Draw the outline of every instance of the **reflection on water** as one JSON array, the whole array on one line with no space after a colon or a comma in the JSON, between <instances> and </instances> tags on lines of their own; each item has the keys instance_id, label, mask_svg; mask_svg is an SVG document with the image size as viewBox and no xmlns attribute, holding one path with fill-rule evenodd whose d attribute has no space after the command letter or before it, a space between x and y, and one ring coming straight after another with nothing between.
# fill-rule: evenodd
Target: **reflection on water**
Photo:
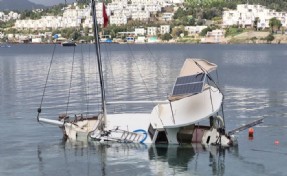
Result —
<instances>
[{"instance_id":1,"label":"reflection on water","mask_svg":"<svg viewBox=\"0 0 287 176\"><path fill-rule=\"evenodd\" d=\"M229 103L224 105L227 112L231 110L235 112L235 114L238 114L236 118L250 118L249 116L246 116L246 114L253 114L252 118L257 118L263 115L258 113L259 112L265 109L270 107L268 99L269 95L268 94L268 90L264 89L257 89L238 87L231 87L225 86L227 87L224 87L226 101L230 102ZM253 115L258 114L255 116Z\"/></svg>"},{"instance_id":2,"label":"reflection on water","mask_svg":"<svg viewBox=\"0 0 287 176\"><path fill-rule=\"evenodd\" d=\"M0 52L0 123L2 135L0 135L0 175L21 175L25 176L38 175L59 175L63 176L94 175L210 175L286 175L286 157L281 157L286 155L287 113L287 72L286 45L212 45L172 44L153 44L149 45L104 45L103 50L103 58L108 101L127 100L145 100L164 99L170 94L172 86L186 57L206 59L218 65L219 82L225 95L224 112L227 131L231 130L258 118L265 117L264 123L254 128L254 140L248 140L247 130L238 134L239 148L233 148L221 150L214 148L205 149L200 145L190 146L140 145L120 144L98 145L93 143L73 142L58 142L62 135L58 127L53 127L46 125L39 125L35 120L37 109L41 100L48 69L52 55L53 45L15 45ZM70 103L68 109L73 113L77 111L96 113L99 109L98 79L97 70L92 66L95 62L91 45L80 45L76 47L74 74L71 74L73 52L73 48L56 47L54 59L48 87L44 99L42 115L53 118L66 111L68 94L70 89ZM108 106L109 112L136 111L150 112L153 106L128 105L130 106ZM281 141L279 145L274 144L275 140ZM81 63L88 63L84 68ZM76 78L71 82L70 77Z\"/></svg>"},{"instance_id":3,"label":"reflection on water","mask_svg":"<svg viewBox=\"0 0 287 176\"><path fill-rule=\"evenodd\" d=\"M44 145L38 145L37 152L37 156L39 163L38 169L41 175L46 175L52 172L53 169L56 165L49 162L52 160L57 160L57 164L62 166L64 170L60 171L62 175L75 175L80 172L83 175L126 175L128 172L128 175L186 175L186 173L193 175L224 175L225 171L225 155L226 151L233 154L232 155L238 158L238 148L226 149L213 146L207 149L200 144L194 145L154 145L134 144L112 143L106 143L75 141L64 141L57 145L48 146ZM205 164L200 163L199 154L203 153L208 160ZM195 168L202 164L207 169L201 172L200 168L191 171L191 168ZM82 170L78 171L79 167L73 167L75 166L80 166Z\"/></svg>"},{"instance_id":4,"label":"reflection on water","mask_svg":"<svg viewBox=\"0 0 287 176\"><path fill-rule=\"evenodd\" d=\"M287 91L281 91L277 92L275 91L271 91L268 89L260 89L239 87L235 87L225 86L224 89L225 99L225 103L224 105L225 109L225 113L227 117L227 121L230 121L229 125L233 128L236 121L237 126L239 126L239 121L241 125L246 124L246 123L260 118L265 117L264 124L258 126L274 126L274 122L281 121L281 123L275 125L278 126L285 127L287 123L287 115L286 110L287 98L286 100L287 95ZM230 116L231 113L234 116Z\"/></svg>"},{"instance_id":5,"label":"reflection on water","mask_svg":"<svg viewBox=\"0 0 287 176\"><path fill-rule=\"evenodd\" d=\"M255 64L269 64L273 61L266 57L269 53L268 51L261 51L255 52L252 50L250 51L238 51L236 55L235 56L232 52L224 53L223 58L223 62L227 64L231 64L243 66L251 66ZM257 58L255 59L250 59L250 57ZM231 58L233 59L230 59Z\"/></svg>"}]
</instances>

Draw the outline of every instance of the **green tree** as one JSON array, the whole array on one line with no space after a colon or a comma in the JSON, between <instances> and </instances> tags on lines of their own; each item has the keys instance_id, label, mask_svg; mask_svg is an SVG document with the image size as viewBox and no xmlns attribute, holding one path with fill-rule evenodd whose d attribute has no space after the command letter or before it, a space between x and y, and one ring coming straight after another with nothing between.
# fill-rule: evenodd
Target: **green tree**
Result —
<instances>
[{"instance_id":1,"label":"green tree","mask_svg":"<svg viewBox=\"0 0 287 176\"><path fill-rule=\"evenodd\" d=\"M175 37L179 37L180 35L180 34L184 33L184 26L179 26L181 27L174 27L172 30L172 36Z\"/></svg>"},{"instance_id":2,"label":"green tree","mask_svg":"<svg viewBox=\"0 0 287 176\"><path fill-rule=\"evenodd\" d=\"M186 11L182 8L180 8L182 7L178 8L176 12L174 14L173 19L179 19L187 15Z\"/></svg>"},{"instance_id":3,"label":"green tree","mask_svg":"<svg viewBox=\"0 0 287 176\"><path fill-rule=\"evenodd\" d=\"M213 7L211 8L207 8L207 9L203 11L203 18L206 19L211 20L212 18L222 16L222 7L220 8Z\"/></svg>"},{"instance_id":4,"label":"green tree","mask_svg":"<svg viewBox=\"0 0 287 176\"><path fill-rule=\"evenodd\" d=\"M227 28L225 33L225 37L230 36L234 36L239 34L243 32L243 29L238 27L239 26L230 26L232 27Z\"/></svg>"},{"instance_id":5,"label":"green tree","mask_svg":"<svg viewBox=\"0 0 287 176\"><path fill-rule=\"evenodd\" d=\"M71 39L75 40L79 40L81 36L81 34L77 31L73 31L70 36Z\"/></svg>"},{"instance_id":6,"label":"green tree","mask_svg":"<svg viewBox=\"0 0 287 176\"><path fill-rule=\"evenodd\" d=\"M253 36L255 37L253 37L249 39L253 42L251 43L256 43L257 37Z\"/></svg>"},{"instance_id":7,"label":"green tree","mask_svg":"<svg viewBox=\"0 0 287 176\"><path fill-rule=\"evenodd\" d=\"M210 27L206 27L208 28L203 29L200 34L200 36L206 36L207 32L214 30Z\"/></svg>"},{"instance_id":8,"label":"green tree","mask_svg":"<svg viewBox=\"0 0 287 176\"><path fill-rule=\"evenodd\" d=\"M274 33L275 29L277 30L281 30L279 29L283 26L282 25L281 21L274 17L270 19L269 24L272 34Z\"/></svg>"},{"instance_id":9,"label":"green tree","mask_svg":"<svg viewBox=\"0 0 287 176\"><path fill-rule=\"evenodd\" d=\"M13 27L16 20L10 20L6 22L2 21L0 21L0 28L9 28Z\"/></svg>"},{"instance_id":10,"label":"green tree","mask_svg":"<svg viewBox=\"0 0 287 176\"><path fill-rule=\"evenodd\" d=\"M267 42L268 43L270 44L275 38L273 35L274 34L269 34L265 39Z\"/></svg>"},{"instance_id":11,"label":"green tree","mask_svg":"<svg viewBox=\"0 0 287 176\"><path fill-rule=\"evenodd\" d=\"M165 33L165 34L161 36L161 39L164 41L168 41L173 38L172 37L169 33Z\"/></svg>"}]
</instances>

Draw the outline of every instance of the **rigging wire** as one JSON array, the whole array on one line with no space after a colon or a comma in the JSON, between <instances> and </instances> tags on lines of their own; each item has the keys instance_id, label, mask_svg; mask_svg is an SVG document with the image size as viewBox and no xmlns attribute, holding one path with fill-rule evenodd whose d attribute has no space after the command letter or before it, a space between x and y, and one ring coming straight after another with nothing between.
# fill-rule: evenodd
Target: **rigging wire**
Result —
<instances>
[{"instance_id":1,"label":"rigging wire","mask_svg":"<svg viewBox=\"0 0 287 176\"><path fill-rule=\"evenodd\" d=\"M219 91L220 92L222 93L223 99L222 104L221 102L222 115L224 123L224 130L225 128L225 120L223 107L224 103L224 95L220 89L219 87L214 80L207 71L208 70L206 70L199 64L195 61L194 61L199 68L206 73L207 77L213 82Z\"/></svg>"},{"instance_id":2,"label":"rigging wire","mask_svg":"<svg viewBox=\"0 0 287 176\"><path fill-rule=\"evenodd\" d=\"M224 107L224 102L223 100L222 103L221 107L222 113L222 115L224 123L224 129L225 127L225 121L224 110L223 105ZM217 82L218 85L220 85L219 81L219 77L218 70L216 70ZM223 99L224 101L225 96L224 98L224 93L223 95Z\"/></svg>"},{"instance_id":3,"label":"rigging wire","mask_svg":"<svg viewBox=\"0 0 287 176\"><path fill-rule=\"evenodd\" d=\"M165 83L167 84L165 85L168 85L169 81L168 83L168 80L165 75L164 75L162 70L159 64L159 63L151 51L151 49L147 46L149 45L145 43L145 45L148 50L150 55L153 60L153 61L156 65L157 69L160 73L162 78L163 78ZM168 87L169 89L169 86L166 86L166 90L164 91L169 92Z\"/></svg>"},{"instance_id":4,"label":"rigging wire","mask_svg":"<svg viewBox=\"0 0 287 176\"><path fill-rule=\"evenodd\" d=\"M91 45L88 45L88 76L85 78L87 78L86 89L87 105L87 114L89 114L93 112L91 111L90 113L90 108L89 108L92 104L90 103L94 103L90 101L91 99L92 101L91 96L96 96L96 92L99 92L99 87L97 86L95 86L95 94L90 88L91 84L93 80L91 76L92 74L93 76L92 68L91 66L95 63L92 63L91 54ZM98 107L97 111L100 111L100 107L98 106L96 107ZM97 104L95 105L100 105L96 102L93 102ZM98 77L95 76L96 80Z\"/></svg>"},{"instance_id":5,"label":"rigging wire","mask_svg":"<svg viewBox=\"0 0 287 176\"><path fill-rule=\"evenodd\" d=\"M81 57L82 65L81 63L82 68L81 69L83 70L83 74L81 78L81 81L83 78L84 85L85 91L84 89L85 96L87 107L89 106L89 99L88 94L89 96L89 90L88 85L89 87L89 81L88 77L86 78L85 70L85 66L84 62L85 63L83 51L83 46L81 43ZM88 115L88 109L85 114L86 114L86 119ZM86 80L87 78L87 82Z\"/></svg>"},{"instance_id":6,"label":"rigging wire","mask_svg":"<svg viewBox=\"0 0 287 176\"><path fill-rule=\"evenodd\" d=\"M37 110L38 114L37 115L37 120L39 123L39 115L40 115L43 102L45 94L45 93L47 86L48 81L51 69L51 68L53 61L56 48L56 43L55 43L53 48L52 57L50 61L50 63L47 76L46 75L46 79L43 92L39 108Z\"/></svg>"},{"instance_id":7,"label":"rigging wire","mask_svg":"<svg viewBox=\"0 0 287 176\"><path fill-rule=\"evenodd\" d=\"M90 87L88 86L90 86L89 77L88 75L87 79L88 79L87 83L88 81L87 86L87 115L89 112L89 102L90 104L88 96L90 94L89 89L90 91ZM88 51L88 60L89 64L88 65L88 72L90 76L90 68L91 70L90 64L91 66L90 61L90 46L89 44Z\"/></svg>"},{"instance_id":8,"label":"rigging wire","mask_svg":"<svg viewBox=\"0 0 287 176\"><path fill-rule=\"evenodd\" d=\"M68 97L67 105L66 110L66 115L68 112L69 105L71 90L72 85L73 73L74 68L75 56L75 45L73 48L73 54L72 65L70 79L70 83Z\"/></svg>"},{"instance_id":9,"label":"rigging wire","mask_svg":"<svg viewBox=\"0 0 287 176\"><path fill-rule=\"evenodd\" d=\"M96 93L101 91L99 86L93 86L95 87L95 91ZM95 78L96 82L98 82L99 84L100 80L99 82L99 77L97 75L100 73L96 73ZM98 103L97 109L98 107L98 112L102 111L101 110L101 103ZM89 50L90 64L91 62L91 54L90 56L91 51L91 47L89 44ZM89 66L90 71L91 73L91 63ZM96 71L99 72L98 66L97 68L96 66Z\"/></svg>"},{"instance_id":10,"label":"rigging wire","mask_svg":"<svg viewBox=\"0 0 287 176\"><path fill-rule=\"evenodd\" d=\"M111 54L111 50L108 50L108 48L106 43L105 46L104 44L106 52L108 64L110 67L112 77L111 81L112 83L112 87L114 91L112 91L113 97L117 97L114 95L116 95L115 91L118 90L118 87L117 87L114 75L113 66L112 68ZM112 45L110 44L108 44L110 46ZM108 47L110 48L112 47L110 47ZM115 112L115 109L114 110Z\"/></svg>"},{"instance_id":11,"label":"rigging wire","mask_svg":"<svg viewBox=\"0 0 287 176\"><path fill-rule=\"evenodd\" d=\"M51 68L53 61L55 53L56 47L56 43L54 43L53 51L52 54L52 58L51 58L49 67L47 77L46 75L46 79L43 92L39 108L37 110L38 114L37 115L37 120L39 123L39 117L42 110L42 108L41 110L43 102L45 94L45 93L47 86L48 81L51 69ZM66 4L66 0L65 0L65 4ZM61 24L61 21L60 22Z\"/></svg>"},{"instance_id":12,"label":"rigging wire","mask_svg":"<svg viewBox=\"0 0 287 176\"><path fill-rule=\"evenodd\" d=\"M130 52L131 50L131 55L135 62L137 68L139 72L139 74L142 80L148 94L150 97L152 95L148 88L147 84L144 79L142 74L139 68L139 66L136 61L132 50L130 44L127 44L129 48ZM155 105L156 105L156 103L152 103Z\"/></svg>"},{"instance_id":13,"label":"rigging wire","mask_svg":"<svg viewBox=\"0 0 287 176\"><path fill-rule=\"evenodd\" d=\"M149 53L151 56L151 57L154 61L162 77L165 81L166 82L168 82L165 75L164 75L158 62L157 61L157 60L151 51L151 49L147 46L149 45L145 43L146 48L148 49Z\"/></svg>"}]
</instances>

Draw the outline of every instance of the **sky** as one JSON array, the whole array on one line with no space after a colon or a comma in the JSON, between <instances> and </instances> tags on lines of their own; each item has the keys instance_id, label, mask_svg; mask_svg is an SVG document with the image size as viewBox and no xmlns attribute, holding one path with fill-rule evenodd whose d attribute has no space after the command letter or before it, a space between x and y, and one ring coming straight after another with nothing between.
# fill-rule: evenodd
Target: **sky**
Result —
<instances>
[{"instance_id":1,"label":"sky","mask_svg":"<svg viewBox=\"0 0 287 176\"><path fill-rule=\"evenodd\" d=\"M61 3L65 3L65 0L28 0L31 2L44 5L48 6L52 5L56 5ZM67 0L67 3L75 2L75 0Z\"/></svg>"}]
</instances>

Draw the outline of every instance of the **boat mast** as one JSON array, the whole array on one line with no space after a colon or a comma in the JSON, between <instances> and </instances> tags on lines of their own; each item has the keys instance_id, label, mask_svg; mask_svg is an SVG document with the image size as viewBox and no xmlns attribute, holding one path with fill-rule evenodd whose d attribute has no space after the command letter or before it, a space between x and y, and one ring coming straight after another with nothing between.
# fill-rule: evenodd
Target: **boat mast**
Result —
<instances>
[{"instance_id":1,"label":"boat mast","mask_svg":"<svg viewBox=\"0 0 287 176\"><path fill-rule=\"evenodd\" d=\"M98 67L100 83L101 93L101 99L103 118L104 118L102 122L101 123L101 130L103 130L106 124L106 108L105 91L104 82L103 73L101 56L100 47L99 37L98 26L96 15L96 5L95 0L91 0L91 4L93 20L93 29L95 41L95 46L97 58Z\"/></svg>"}]
</instances>

